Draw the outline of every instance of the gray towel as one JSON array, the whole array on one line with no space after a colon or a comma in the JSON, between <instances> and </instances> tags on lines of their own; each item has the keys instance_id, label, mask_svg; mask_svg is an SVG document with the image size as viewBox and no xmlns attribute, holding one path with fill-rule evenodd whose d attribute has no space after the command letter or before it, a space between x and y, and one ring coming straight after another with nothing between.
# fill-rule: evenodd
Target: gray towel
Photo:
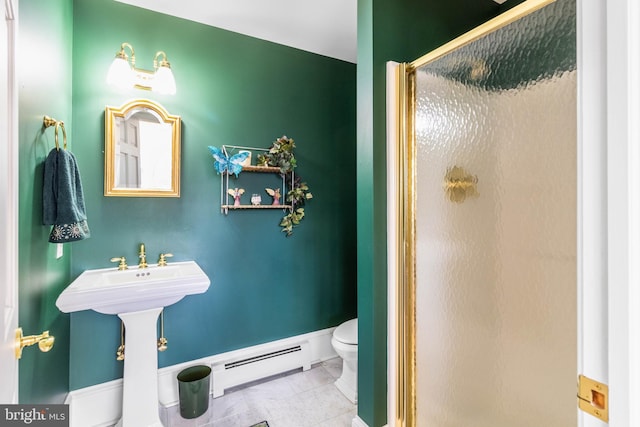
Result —
<instances>
[{"instance_id":1,"label":"gray towel","mask_svg":"<svg viewBox=\"0 0 640 427\"><path fill-rule=\"evenodd\" d=\"M53 225L49 239L50 243L63 243L81 240L91 237L87 222L81 180L75 157L71 152L65 149L59 149L53 148L49 154L44 164L43 211L43 225Z\"/></svg>"}]
</instances>

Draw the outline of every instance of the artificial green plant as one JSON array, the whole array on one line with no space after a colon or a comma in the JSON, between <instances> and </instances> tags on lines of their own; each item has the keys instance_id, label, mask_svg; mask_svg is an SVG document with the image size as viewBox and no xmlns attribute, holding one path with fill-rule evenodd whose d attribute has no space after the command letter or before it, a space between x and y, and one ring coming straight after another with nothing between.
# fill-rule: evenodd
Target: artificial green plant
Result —
<instances>
[{"instance_id":1,"label":"artificial green plant","mask_svg":"<svg viewBox=\"0 0 640 427\"><path fill-rule=\"evenodd\" d=\"M304 206L305 202L313 197L307 184L302 181L300 177L293 179L291 173L297 166L296 159L294 154L295 144L293 139L283 136L273 142L272 146L267 153L258 156L258 165L271 166L280 168L280 173L284 176L286 187L290 189L287 193L286 200L292 207L290 211L282 219L280 224L287 237L291 235L295 226L299 225L305 214Z\"/></svg>"}]
</instances>

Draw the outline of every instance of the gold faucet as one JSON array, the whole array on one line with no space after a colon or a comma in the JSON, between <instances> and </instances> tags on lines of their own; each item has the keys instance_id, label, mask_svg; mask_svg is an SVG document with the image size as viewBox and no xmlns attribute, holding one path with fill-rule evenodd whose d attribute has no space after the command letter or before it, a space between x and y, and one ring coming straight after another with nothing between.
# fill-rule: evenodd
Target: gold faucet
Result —
<instances>
[{"instance_id":1,"label":"gold faucet","mask_svg":"<svg viewBox=\"0 0 640 427\"><path fill-rule=\"evenodd\" d=\"M110 259L111 262L119 262L118 269L120 271L125 270L128 268L125 257L115 257Z\"/></svg>"},{"instance_id":2,"label":"gold faucet","mask_svg":"<svg viewBox=\"0 0 640 427\"><path fill-rule=\"evenodd\" d=\"M141 245L140 243L139 259L140 259L138 267L139 268L141 269L149 267L146 261L145 246L143 242Z\"/></svg>"},{"instance_id":3,"label":"gold faucet","mask_svg":"<svg viewBox=\"0 0 640 427\"><path fill-rule=\"evenodd\" d=\"M158 264L158 266L165 266L167 265L167 261L166 258L173 257L173 254L169 253L161 253L159 257Z\"/></svg>"}]
</instances>

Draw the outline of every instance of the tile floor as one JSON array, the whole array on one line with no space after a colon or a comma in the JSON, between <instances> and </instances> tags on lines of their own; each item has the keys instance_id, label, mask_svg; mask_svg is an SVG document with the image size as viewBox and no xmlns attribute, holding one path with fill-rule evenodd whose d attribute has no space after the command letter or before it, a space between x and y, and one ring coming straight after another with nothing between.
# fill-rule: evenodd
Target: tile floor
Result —
<instances>
[{"instance_id":1,"label":"tile floor","mask_svg":"<svg viewBox=\"0 0 640 427\"><path fill-rule=\"evenodd\" d=\"M356 408L333 384L341 373L342 363L340 357L314 365L307 371L298 370L227 390L223 396L215 399L210 399L208 412L195 419L184 419L180 416L178 405L161 410L161 419L166 427L248 427L266 419L271 427L351 427L352 420L356 415Z\"/></svg>"}]
</instances>

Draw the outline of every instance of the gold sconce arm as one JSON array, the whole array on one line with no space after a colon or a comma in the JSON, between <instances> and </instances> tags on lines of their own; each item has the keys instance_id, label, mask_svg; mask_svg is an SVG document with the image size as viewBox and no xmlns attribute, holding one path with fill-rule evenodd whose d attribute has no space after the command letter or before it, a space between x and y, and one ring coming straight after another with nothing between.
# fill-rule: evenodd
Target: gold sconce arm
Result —
<instances>
[{"instance_id":1,"label":"gold sconce arm","mask_svg":"<svg viewBox=\"0 0 640 427\"><path fill-rule=\"evenodd\" d=\"M42 334L38 335L23 336L22 327L15 330L15 350L14 350L16 359L21 359L23 348L37 343L41 352L48 352L53 348L55 337L49 335L49 331L44 331Z\"/></svg>"},{"instance_id":2,"label":"gold sconce arm","mask_svg":"<svg viewBox=\"0 0 640 427\"><path fill-rule=\"evenodd\" d=\"M160 67L164 67L171 68L166 53L163 51L158 51L155 55L153 62L155 71L156 70ZM162 57L163 59L159 61L159 57Z\"/></svg>"},{"instance_id":3,"label":"gold sconce arm","mask_svg":"<svg viewBox=\"0 0 640 427\"><path fill-rule=\"evenodd\" d=\"M129 49L131 53L130 58L131 56L131 67L135 67L135 54L134 49L132 45L126 42L124 42L123 44L122 42L119 52L116 53L116 58L125 59L123 60L128 61L128 57L125 51L125 47Z\"/></svg>"},{"instance_id":4,"label":"gold sconce arm","mask_svg":"<svg viewBox=\"0 0 640 427\"><path fill-rule=\"evenodd\" d=\"M124 88L128 88L133 87L146 90L152 90L162 94L175 94L176 90L174 77L165 51L158 51L153 58L154 70L152 71L142 69L135 67L135 53L131 44L124 42L116 54L107 74L107 83ZM127 48L131 52L130 59L126 52Z\"/></svg>"}]
</instances>

